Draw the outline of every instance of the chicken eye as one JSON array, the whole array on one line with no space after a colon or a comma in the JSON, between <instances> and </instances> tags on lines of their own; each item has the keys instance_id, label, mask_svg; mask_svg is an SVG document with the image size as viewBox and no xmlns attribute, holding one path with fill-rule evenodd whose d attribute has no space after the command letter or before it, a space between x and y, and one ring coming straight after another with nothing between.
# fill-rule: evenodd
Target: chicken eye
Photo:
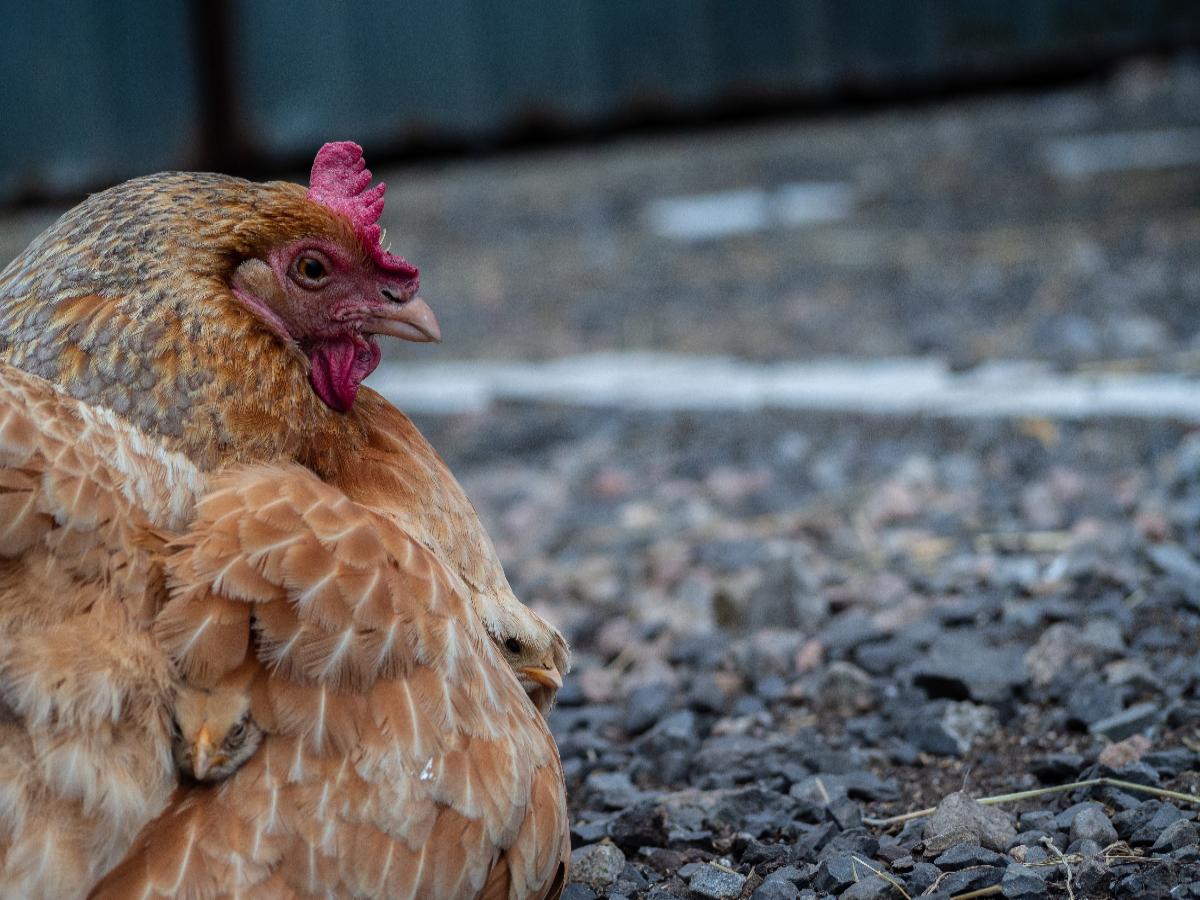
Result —
<instances>
[{"instance_id":1,"label":"chicken eye","mask_svg":"<svg viewBox=\"0 0 1200 900\"><path fill-rule=\"evenodd\" d=\"M295 271L305 280L311 282L318 282L325 278L326 272L325 266L320 260L310 256L300 256L295 263Z\"/></svg>"},{"instance_id":2,"label":"chicken eye","mask_svg":"<svg viewBox=\"0 0 1200 900\"><path fill-rule=\"evenodd\" d=\"M511 653L515 654L520 653L522 646L519 640L510 636L504 642L505 648Z\"/></svg>"},{"instance_id":3,"label":"chicken eye","mask_svg":"<svg viewBox=\"0 0 1200 900\"><path fill-rule=\"evenodd\" d=\"M227 740L231 742L235 742L239 740L244 736L245 730L245 724L243 720L233 725L228 734Z\"/></svg>"}]
</instances>

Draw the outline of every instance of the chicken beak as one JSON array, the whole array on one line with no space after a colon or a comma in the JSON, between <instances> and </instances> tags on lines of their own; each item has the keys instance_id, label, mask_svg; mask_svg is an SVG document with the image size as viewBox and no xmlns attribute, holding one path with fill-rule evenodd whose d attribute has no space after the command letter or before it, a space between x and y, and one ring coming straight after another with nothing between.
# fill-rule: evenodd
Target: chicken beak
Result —
<instances>
[{"instance_id":1,"label":"chicken beak","mask_svg":"<svg viewBox=\"0 0 1200 900\"><path fill-rule=\"evenodd\" d=\"M552 663L547 663L542 666L531 666L521 667L518 671L539 685L556 691L562 687L562 678L556 666Z\"/></svg>"},{"instance_id":2,"label":"chicken beak","mask_svg":"<svg viewBox=\"0 0 1200 900\"><path fill-rule=\"evenodd\" d=\"M213 764L213 746L208 727L202 727L196 737L193 749L193 775L198 780L203 780Z\"/></svg>"},{"instance_id":3,"label":"chicken beak","mask_svg":"<svg viewBox=\"0 0 1200 900\"><path fill-rule=\"evenodd\" d=\"M372 306L370 317L364 322L363 329L367 333L388 335L415 342L441 342L440 327L435 316L426 302L417 296L406 299L392 299L392 294L386 294L388 301L384 306Z\"/></svg>"}]
</instances>

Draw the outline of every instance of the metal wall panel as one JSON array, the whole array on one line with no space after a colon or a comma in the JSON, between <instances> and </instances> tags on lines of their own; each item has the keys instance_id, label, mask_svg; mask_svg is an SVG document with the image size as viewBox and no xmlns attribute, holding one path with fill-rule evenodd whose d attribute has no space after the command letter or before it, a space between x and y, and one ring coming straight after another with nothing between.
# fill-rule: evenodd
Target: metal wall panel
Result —
<instances>
[{"instance_id":1,"label":"metal wall panel","mask_svg":"<svg viewBox=\"0 0 1200 900\"><path fill-rule=\"evenodd\" d=\"M564 0L376 0L334 4L312 0L113 0L88 3L0 1L6 27L0 35L0 101L5 112L0 137L0 200L43 187L59 192L151 170L253 160L270 165L306 158L324 139L353 137L377 152L430 140L487 141L531 124L587 128L668 113L702 112L765 97L826 97L845 89L900 91L980 74L1157 45L1200 35L1200 4L1192 0ZM215 7L225 12L215 55L195 27Z\"/></svg>"},{"instance_id":2,"label":"metal wall panel","mask_svg":"<svg viewBox=\"0 0 1200 900\"><path fill-rule=\"evenodd\" d=\"M134 173L192 164L197 122L197 91L187 6L155 0L121 0L109 3L77 3L60 0L0 4L4 28L0 29L0 109L4 110L0 135L0 199L38 190L70 191Z\"/></svg>"}]
</instances>

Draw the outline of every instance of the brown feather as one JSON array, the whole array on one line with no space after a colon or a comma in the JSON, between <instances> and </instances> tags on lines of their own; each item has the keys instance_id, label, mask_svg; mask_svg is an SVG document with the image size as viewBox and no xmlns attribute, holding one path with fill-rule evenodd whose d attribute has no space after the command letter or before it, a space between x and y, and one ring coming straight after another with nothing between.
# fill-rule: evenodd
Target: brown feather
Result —
<instances>
[{"instance_id":1,"label":"brown feather","mask_svg":"<svg viewBox=\"0 0 1200 900\"><path fill-rule=\"evenodd\" d=\"M267 732L259 752L216 791L194 793L145 830L131 854L97 889L96 897L121 896L128 891L155 896L205 889L218 896L276 890L280 882L300 895L382 889L388 896L471 897L483 889L494 869L519 858L521 882L511 881L510 896L535 896L554 879L567 839L561 774L552 738L474 614L461 579L393 521L347 501L344 494L301 469L245 468L213 478L215 502L202 501L191 535L168 561L175 597L162 613L176 635L175 619L199 620L207 604L215 621L233 602L251 610L262 673L254 685L253 718ZM272 585L259 602L232 598L226 557L245 558L256 547L259 576ZM245 831L217 826L264 816L274 823L253 840L270 852L235 870L227 861L244 853ZM264 512L251 501L267 495L275 498L265 514L271 528L288 530L299 538L282 549L262 549L262 530L252 523ZM345 570L372 574L372 601L360 603L361 583L347 593L337 587ZM182 646L181 665L217 672L220 662L201 666L189 658L203 642L165 639L166 646ZM489 681L493 690L479 693L467 685ZM368 540L341 538L370 527ZM364 608L372 612L369 626L357 622ZM208 539L209 528L221 530L221 539Z\"/></svg>"},{"instance_id":2,"label":"brown feather","mask_svg":"<svg viewBox=\"0 0 1200 900\"><path fill-rule=\"evenodd\" d=\"M169 756L168 715L174 680L169 660L144 629L166 598L162 533L190 513L201 478L183 459L148 445L125 425L62 395L41 380L0 363L0 548L5 560L0 567L0 699L9 714L0 728L0 782L4 796L0 818L0 894L7 896L78 896L123 855L142 824L161 810L176 777Z\"/></svg>"}]
</instances>

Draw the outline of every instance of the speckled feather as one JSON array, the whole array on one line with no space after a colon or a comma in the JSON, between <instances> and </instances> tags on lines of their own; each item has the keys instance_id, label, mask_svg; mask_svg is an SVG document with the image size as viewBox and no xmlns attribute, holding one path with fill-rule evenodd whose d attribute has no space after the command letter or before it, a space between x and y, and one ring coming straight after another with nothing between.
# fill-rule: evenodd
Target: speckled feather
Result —
<instances>
[{"instance_id":1,"label":"speckled feather","mask_svg":"<svg viewBox=\"0 0 1200 900\"><path fill-rule=\"evenodd\" d=\"M203 470L231 462L303 458L315 439L334 443L347 432L345 418L322 404L308 385L306 359L285 346L235 300L229 282L239 261L265 254L273 244L316 234L365 255L348 222L307 199L301 186L281 182L258 184L224 176L188 173L151 176L127 182L93 196L64 215L0 273L0 359L52 381L72 395L110 409L146 431L165 438Z\"/></svg>"}]
</instances>

